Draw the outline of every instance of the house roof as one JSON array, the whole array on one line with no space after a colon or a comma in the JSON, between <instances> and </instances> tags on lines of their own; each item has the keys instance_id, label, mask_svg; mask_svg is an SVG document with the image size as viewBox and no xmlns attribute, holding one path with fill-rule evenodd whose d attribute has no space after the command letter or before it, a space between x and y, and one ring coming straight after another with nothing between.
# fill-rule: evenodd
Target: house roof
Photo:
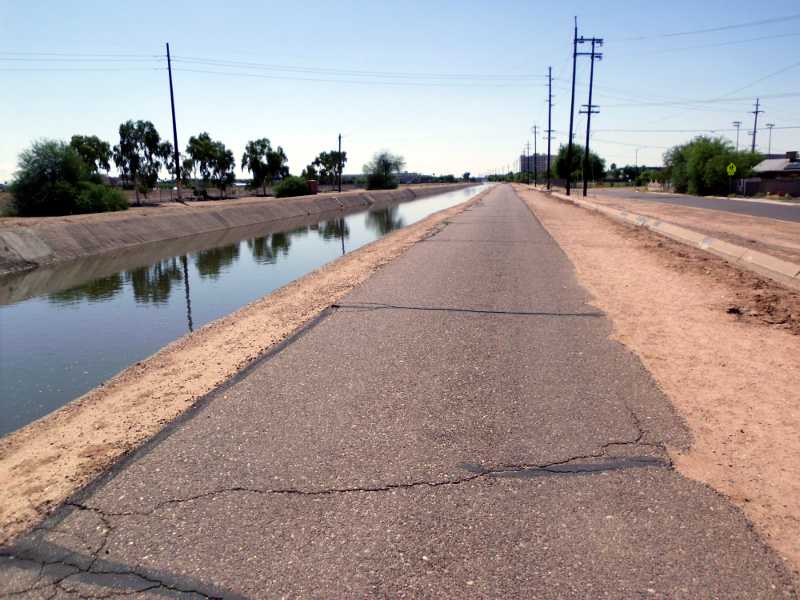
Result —
<instances>
[{"instance_id":1,"label":"house roof","mask_svg":"<svg viewBox=\"0 0 800 600\"><path fill-rule=\"evenodd\" d=\"M762 161L753 167L753 171L757 173L800 173L800 161L791 161L787 158L777 158L773 159L767 159Z\"/></svg>"}]
</instances>

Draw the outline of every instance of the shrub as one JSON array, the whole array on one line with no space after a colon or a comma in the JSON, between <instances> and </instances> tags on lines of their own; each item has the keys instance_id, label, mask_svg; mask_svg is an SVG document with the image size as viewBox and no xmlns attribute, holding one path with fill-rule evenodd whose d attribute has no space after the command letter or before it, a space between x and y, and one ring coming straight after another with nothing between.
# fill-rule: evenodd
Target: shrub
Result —
<instances>
[{"instance_id":1,"label":"shrub","mask_svg":"<svg viewBox=\"0 0 800 600\"><path fill-rule=\"evenodd\" d=\"M19 216L51 216L110 210L119 210L127 208L127 201L122 194L98 183L91 183L89 171L78 153L71 147L63 142L52 140L37 141L28 149L22 152L19 159L19 169L15 174L10 188L13 195L13 208Z\"/></svg>"},{"instance_id":2,"label":"shrub","mask_svg":"<svg viewBox=\"0 0 800 600\"><path fill-rule=\"evenodd\" d=\"M276 197L286 197L306 195L310 193L307 182L303 178L295 176L289 176L282 179L278 184L274 186L274 193Z\"/></svg>"},{"instance_id":3,"label":"shrub","mask_svg":"<svg viewBox=\"0 0 800 600\"><path fill-rule=\"evenodd\" d=\"M382 173L372 173L367 175L367 189L371 190L390 189L394 189L398 187L398 183L396 179L393 175L386 175Z\"/></svg>"},{"instance_id":4,"label":"shrub","mask_svg":"<svg viewBox=\"0 0 800 600\"><path fill-rule=\"evenodd\" d=\"M129 206L127 199L121 191L104 185L85 181L78 184L79 192L76 201L76 213L104 212L123 210L127 210Z\"/></svg>"}]
</instances>

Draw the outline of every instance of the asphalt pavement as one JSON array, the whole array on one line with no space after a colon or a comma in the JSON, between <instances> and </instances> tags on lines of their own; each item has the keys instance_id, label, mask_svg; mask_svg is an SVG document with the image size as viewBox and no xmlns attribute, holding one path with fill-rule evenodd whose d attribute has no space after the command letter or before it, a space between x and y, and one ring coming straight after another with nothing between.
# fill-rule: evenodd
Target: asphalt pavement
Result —
<instances>
[{"instance_id":1,"label":"asphalt pavement","mask_svg":"<svg viewBox=\"0 0 800 600\"><path fill-rule=\"evenodd\" d=\"M776 202L750 201L739 199L728 199L709 197L694 196L686 194L674 194L647 192L640 192L635 190L614 188L604 189L597 188L590 191L590 195L605 196L614 196L627 199L661 203L674 204L691 207L709 209L788 221L800 222L800 203L792 203L780 204Z\"/></svg>"},{"instance_id":2,"label":"asphalt pavement","mask_svg":"<svg viewBox=\"0 0 800 600\"><path fill-rule=\"evenodd\" d=\"M68 598L130 593L146 597L305 598L795 598L784 565L756 535L740 511L705 485L683 478L673 470L664 446L687 447L691 435L637 358L609 336L611 325L577 281L570 261L509 187L502 186L380 271L296 337L252 366L60 509L43 525L1 552L0 591L18 598Z\"/></svg>"}]
</instances>

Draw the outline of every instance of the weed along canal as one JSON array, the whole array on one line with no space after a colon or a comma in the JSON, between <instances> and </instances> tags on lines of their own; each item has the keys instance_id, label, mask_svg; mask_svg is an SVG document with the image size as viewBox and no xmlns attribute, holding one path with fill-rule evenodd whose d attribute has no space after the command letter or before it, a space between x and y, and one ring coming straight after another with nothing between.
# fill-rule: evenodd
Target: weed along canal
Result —
<instances>
[{"instance_id":1,"label":"weed along canal","mask_svg":"<svg viewBox=\"0 0 800 600\"><path fill-rule=\"evenodd\" d=\"M485 188L481 185L360 212L323 214L156 243L121 252L87 258L0 278L0 435L7 434L60 407L98 385L126 367L150 355L172 341L259 298L338 257L439 211L470 199Z\"/></svg>"}]
</instances>

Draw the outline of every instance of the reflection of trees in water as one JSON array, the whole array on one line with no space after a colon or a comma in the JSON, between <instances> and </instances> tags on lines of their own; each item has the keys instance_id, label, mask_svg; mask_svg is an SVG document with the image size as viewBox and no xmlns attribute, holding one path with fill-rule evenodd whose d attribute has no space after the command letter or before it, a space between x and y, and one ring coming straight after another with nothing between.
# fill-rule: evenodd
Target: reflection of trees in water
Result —
<instances>
[{"instance_id":1,"label":"reflection of trees in water","mask_svg":"<svg viewBox=\"0 0 800 600\"><path fill-rule=\"evenodd\" d=\"M130 270L125 273L125 280L130 282L133 290L134 298L137 303L145 303L162 304L168 302L172 287L175 282L183 281L183 270L177 256L146 267Z\"/></svg>"},{"instance_id":2,"label":"reflection of trees in water","mask_svg":"<svg viewBox=\"0 0 800 600\"><path fill-rule=\"evenodd\" d=\"M378 210L373 210L369 211L366 217L366 223L367 227L374 230L382 236L392 231L404 227L404 220L396 215L399 211L398 206L394 206Z\"/></svg>"},{"instance_id":3,"label":"reflection of trees in water","mask_svg":"<svg viewBox=\"0 0 800 600\"><path fill-rule=\"evenodd\" d=\"M118 294L123 288L124 281L120 272L111 276L97 279L87 283L70 289L52 293L48 295L48 302L55 304L74 304L86 300L90 302L97 302L109 300Z\"/></svg>"},{"instance_id":4,"label":"reflection of trees in water","mask_svg":"<svg viewBox=\"0 0 800 600\"><path fill-rule=\"evenodd\" d=\"M270 246L274 255L277 257L279 253L284 256L288 255L291 244L291 235L298 233L305 233L308 228L302 228L302 232L287 232L273 233L270 237Z\"/></svg>"},{"instance_id":5,"label":"reflection of trees in water","mask_svg":"<svg viewBox=\"0 0 800 600\"><path fill-rule=\"evenodd\" d=\"M349 238L350 232L348 225L344 219L338 219L336 220L326 221L321 224L319 228L319 235L326 240L333 239L345 238L345 239Z\"/></svg>"},{"instance_id":6,"label":"reflection of trees in water","mask_svg":"<svg viewBox=\"0 0 800 600\"><path fill-rule=\"evenodd\" d=\"M201 277L214 279L218 278L222 270L232 264L238 259L240 244L238 243L198 252L195 257L195 263L198 271Z\"/></svg>"},{"instance_id":7,"label":"reflection of trees in water","mask_svg":"<svg viewBox=\"0 0 800 600\"><path fill-rule=\"evenodd\" d=\"M249 240L247 240L247 244L256 263L261 264L273 264L276 262L276 258L272 251L269 236Z\"/></svg>"}]
</instances>

